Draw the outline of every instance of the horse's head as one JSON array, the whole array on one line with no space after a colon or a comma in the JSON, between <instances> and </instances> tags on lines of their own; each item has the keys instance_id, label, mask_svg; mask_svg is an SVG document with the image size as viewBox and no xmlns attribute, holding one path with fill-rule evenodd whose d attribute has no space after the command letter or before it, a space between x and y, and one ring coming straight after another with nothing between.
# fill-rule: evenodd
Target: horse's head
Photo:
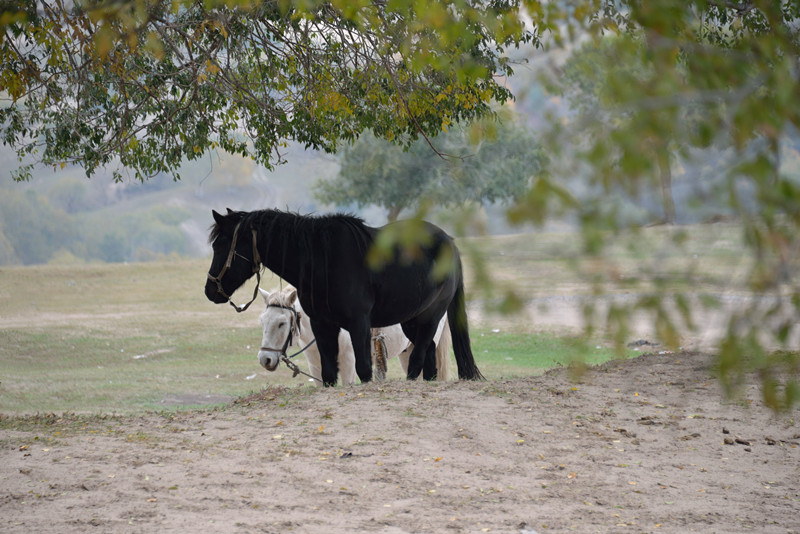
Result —
<instances>
[{"instance_id":1,"label":"horse's head","mask_svg":"<svg viewBox=\"0 0 800 534\"><path fill-rule=\"evenodd\" d=\"M253 229L242 224L245 214L241 212L234 212L228 209L227 215L222 215L212 210L215 222L211 229L209 240L212 246L213 256L205 288L205 293L208 299L218 304L230 301L230 297L246 280L259 271L261 264L256 245L256 235Z\"/></svg>"},{"instance_id":2,"label":"horse's head","mask_svg":"<svg viewBox=\"0 0 800 534\"><path fill-rule=\"evenodd\" d=\"M295 306L297 294L295 288L288 288L282 291L269 292L259 288L266 305L266 310L260 315L260 321L262 328L262 338L261 347L258 353L258 362L269 371L274 371L280 362L281 357L285 355L287 348L292 344L294 336L300 332L300 318Z\"/></svg>"}]
</instances>

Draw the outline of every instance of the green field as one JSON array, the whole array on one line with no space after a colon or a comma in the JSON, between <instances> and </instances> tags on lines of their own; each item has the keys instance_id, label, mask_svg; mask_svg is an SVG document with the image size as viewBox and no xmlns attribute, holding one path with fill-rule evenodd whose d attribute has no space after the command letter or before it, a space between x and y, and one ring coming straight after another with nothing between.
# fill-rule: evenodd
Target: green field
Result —
<instances>
[{"instance_id":1,"label":"green field","mask_svg":"<svg viewBox=\"0 0 800 534\"><path fill-rule=\"evenodd\" d=\"M242 396L270 385L305 385L306 381L293 377L284 366L274 373L266 373L255 360L261 336L258 320L260 304L239 315L228 306L213 306L203 295L208 260L176 260L136 264L51 265L0 269L0 413L12 414L40 412L127 413L149 410L173 410L215 400L221 396ZM579 250L578 239L570 234L545 233L462 241L462 249L473 251L492 273L494 294L476 289L474 262L466 256L468 297L489 303L509 287L515 287L522 299L539 295L590 295L591 289L584 265L573 269ZM489 379L529 375L579 359L591 364L612 358L615 354L601 338L578 344L575 332L546 332L525 321L500 318L487 313L471 323L473 348L479 366ZM693 228L697 243L690 239L688 249L669 257L662 229L654 229L642 242L655 248L649 253L621 247L614 258L621 270L644 274L638 282L644 284L656 257L662 269L680 269L694 263L696 272L704 274L694 281L709 290L730 283L741 270L734 227L717 225ZM247 299L256 281L252 280L234 297L240 302ZM399 364L390 361L390 379L401 379ZM261 286L277 288L279 281L266 276ZM496 320L504 323L503 329L493 327Z\"/></svg>"}]
</instances>

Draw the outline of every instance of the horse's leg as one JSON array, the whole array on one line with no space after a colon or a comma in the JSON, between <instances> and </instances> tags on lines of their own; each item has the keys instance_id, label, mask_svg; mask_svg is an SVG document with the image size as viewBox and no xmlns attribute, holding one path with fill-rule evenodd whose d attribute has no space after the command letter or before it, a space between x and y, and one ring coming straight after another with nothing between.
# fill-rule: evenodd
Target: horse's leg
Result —
<instances>
[{"instance_id":1,"label":"horse's leg","mask_svg":"<svg viewBox=\"0 0 800 534\"><path fill-rule=\"evenodd\" d=\"M318 380L313 380L314 385L318 385L321 378L321 361L319 351L316 345L312 345L303 353L305 354L309 369L309 373Z\"/></svg>"},{"instance_id":2,"label":"horse's leg","mask_svg":"<svg viewBox=\"0 0 800 534\"><path fill-rule=\"evenodd\" d=\"M436 348L435 343L431 340L426 351L423 367L423 378L426 380L435 380L437 377Z\"/></svg>"},{"instance_id":3,"label":"horse's leg","mask_svg":"<svg viewBox=\"0 0 800 534\"><path fill-rule=\"evenodd\" d=\"M339 374L342 381L342 385L353 386L356 382L355 359L352 346L349 335L346 331L342 330L339 335L339 352L338 356Z\"/></svg>"},{"instance_id":4,"label":"horse's leg","mask_svg":"<svg viewBox=\"0 0 800 534\"><path fill-rule=\"evenodd\" d=\"M425 379L434 379L436 375L435 352L435 347L432 342L438 321L434 321L432 325L428 322L420 322L412 320L401 324L405 335L413 342L414 346L409 357L407 376L408 380L415 380L422 372Z\"/></svg>"},{"instance_id":5,"label":"horse's leg","mask_svg":"<svg viewBox=\"0 0 800 534\"><path fill-rule=\"evenodd\" d=\"M451 336L447 319L447 314L440 321L434 340L436 348L435 353L436 357L437 379L444 382L448 379L449 371Z\"/></svg>"},{"instance_id":6,"label":"horse's leg","mask_svg":"<svg viewBox=\"0 0 800 534\"><path fill-rule=\"evenodd\" d=\"M338 371L339 333L339 327L323 322L315 321L311 319L311 326L315 336L321 362L321 377L324 386L336 386Z\"/></svg>"},{"instance_id":7,"label":"horse's leg","mask_svg":"<svg viewBox=\"0 0 800 534\"><path fill-rule=\"evenodd\" d=\"M356 373L363 384L372 380L372 362L371 339L371 333L369 320L367 316L355 322L350 326L349 331L354 352L355 359Z\"/></svg>"},{"instance_id":8,"label":"horse's leg","mask_svg":"<svg viewBox=\"0 0 800 534\"><path fill-rule=\"evenodd\" d=\"M409 363L410 355L413 349L413 344L409 344L398 356L401 366L403 373L407 375Z\"/></svg>"}]
</instances>

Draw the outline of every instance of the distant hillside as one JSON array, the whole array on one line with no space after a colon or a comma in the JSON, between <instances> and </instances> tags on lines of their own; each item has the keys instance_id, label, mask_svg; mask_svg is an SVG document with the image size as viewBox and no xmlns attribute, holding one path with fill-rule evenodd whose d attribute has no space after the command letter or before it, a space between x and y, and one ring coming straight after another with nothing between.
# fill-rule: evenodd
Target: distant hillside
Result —
<instances>
[{"instance_id":1,"label":"distant hillside","mask_svg":"<svg viewBox=\"0 0 800 534\"><path fill-rule=\"evenodd\" d=\"M80 167L56 171L42 168L30 182L18 183L11 180L10 173L0 177L0 265L46 263L52 261L142 261L175 254L201 258L209 253L207 238L212 209L250 210L276 207L305 213L324 210L310 195L311 184L317 179L333 176L339 167L334 157L294 147L287 155L288 162L270 171L242 158L226 155L214 155L186 165L181 171L181 180L176 182L166 176L157 176L144 183L133 180L115 184L109 174L100 173L88 180ZM8 149L1 149L0 164L7 169L15 168L16 162Z\"/></svg>"},{"instance_id":2,"label":"distant hillside","mask_svg":"<svg viewBox=\"0 0 800 534\"><path fill-rule=\"evenodd\" d=\"M62 170L42 169L27 183L15 183L9 175L0 177L0 265L95 261L114 262L147 261L171 256L205 257L211 252L207 242L212 210L250 210L275 208L305 213L326 213L337 207L323 205L313 198L310 188L315 181L334 177L339 168L335 156L293 147L286 152L287 163L269 171L247 159L223 154L215 154L187 164L181 170L181 181L173 181L169 176L156 176L143 183L132 179L114 183L110 171L87 178L82 169L68 167ZM484 226L492 233L509 233L502 207L495 206L482 210L479 215ZM341 208L359 215L372 225L386 224L386 214L378 207L361 209L354 205ZM0 163L9 170L17 165L9 149L0 149Z\"/></svg>"}]
</instances>

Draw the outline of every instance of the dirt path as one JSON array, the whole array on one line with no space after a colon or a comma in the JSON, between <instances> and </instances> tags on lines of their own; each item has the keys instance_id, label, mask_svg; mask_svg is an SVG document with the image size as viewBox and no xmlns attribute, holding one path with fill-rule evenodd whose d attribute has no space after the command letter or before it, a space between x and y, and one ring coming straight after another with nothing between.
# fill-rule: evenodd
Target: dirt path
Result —
<instances>
[{"instance_id":1,"label":"dirt path","mask_svg":"<svg viewBox=\"0 0 800 534\"><path fill-rule=\"evenodd\" d=\"M797 411L777 418L764 409L753 386L747 386L745 401L724 404L702 353L649 355L602 366L576 384L562 368L538 377L508 381L433 384L397 382L336 389L270 390L222 410L130 417L55 417L4 425L0 439L0 531L12 533L87 532L386 532L721 532L800 533L800 428Z\"/></svg>"}]
</instances>

